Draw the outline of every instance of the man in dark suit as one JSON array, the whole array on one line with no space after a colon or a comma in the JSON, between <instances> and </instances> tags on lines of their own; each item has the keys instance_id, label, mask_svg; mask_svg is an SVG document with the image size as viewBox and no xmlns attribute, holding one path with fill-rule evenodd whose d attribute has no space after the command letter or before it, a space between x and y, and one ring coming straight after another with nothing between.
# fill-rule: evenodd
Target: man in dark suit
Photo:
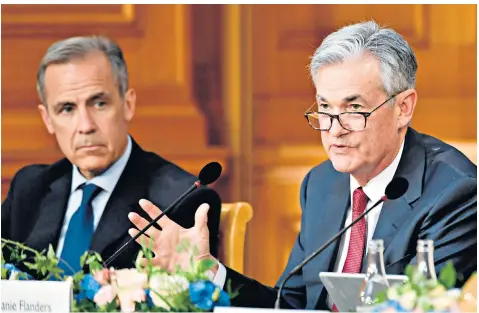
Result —
<instances>
[{"instance_id":1,"label":"man in dark suit","mask_svg":"<svg viewBox=\"0 0 479 313\"><path fill-rule=\"evenodd\" d=\"M318 309L335 309L320 280L319 273L324 271L355 273L364 272L367 244L373 239L382 239L384 243L384 260L387 274L404 274L405 266L416 263L416 246L419 239L433 240L434 246L434 263L436 273L449 261L453 263L463 282L476 270L477 236L477 185L476 166L456 149L433 137L416 132L410 125L417 100L415 81L417 63L414 53L405 40L393 30L381 28L374 22L366 22L345 27L330 35L324 40L311 59L311 74L316 90L316 105L304 114L311 127L321 132L322 143L330 159L310 170L302 183L300 200L302 211L301 228L278 286L292 270L308 256L374 204L385 194L386 187L394 177L404 177L410 182L406 194L395 200L389 200L374 209L288 281L282 293L281 308ZM240 286L239 295L231 301L233 306L262 307L273 307L278 289L265 286L217 263L215 281L221 287L229 280L233 290ZM205 250L201 253L208 258L209 251Z\"/></svg>"},{"instance_id":2,"label":"man in dark suit","mask_svg":"<svg viewBox=\"0 0 479 313\"><path fill-rule=\"evenodd\" d=\"M139 199L148 199L161 208L166 208L196 181L196 177L157 155L143 150L128 134L128 123L134 115L136 98L134 90L128 88L128 74L121 48L109 39L100 37L75 37L58 42L51 46L44 57L39 68L37 86L42 103L38 107L49 133L55 135L59 146L66 158L52 165L33 165L23 168L14 176L6 199L2 205L2 237L23 243L37 250L47 249L50 243L56 251L67 274L80 270L79 258L87 249L99 252L104 260L108 258L130 238L128 230L133 226L128 217L129 212L136 212L146 217ZM212 231L209 239L215 253L217 248L221 202L216 192L211 189L201 187L180 203L169 218L186 227L193 227L193 216L181 214L185 207L197 208L202 203L209 203L208 226ZM140 246L134 242L109 265L117 268L133 268Z\"/></svg>"}]
</instances>

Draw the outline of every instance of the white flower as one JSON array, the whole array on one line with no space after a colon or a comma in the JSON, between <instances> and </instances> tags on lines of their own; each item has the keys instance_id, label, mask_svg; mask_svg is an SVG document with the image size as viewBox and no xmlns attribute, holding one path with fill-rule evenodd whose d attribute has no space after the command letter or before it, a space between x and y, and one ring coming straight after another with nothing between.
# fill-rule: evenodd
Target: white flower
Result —
<instances>
[{"instance_id":1,"label":"white flower","mask_svg":"<svg viewBox=\"0 0 479 313\"><path fill-rule=\"evenodd\" d=\"M407 310L411 310L414 308L416 301L417 297L415 292L411 290L412 291L408 291L401 296L398 300L398 301L403 308Z\"/></svg>"},{"instance_id":2,"label":"white flower","mask_svg":"<svg viewBox=\"0 0 479 313\"><path fill-rule=\"evenodd\" d=\"M433 306L435 310L441 311L446 309L450 307L455 301L453 299L446 296L440 296L442 297L432 298L430 301L431 305Z\"/></svg>"},{"instance_id":3,"label":"white flower","mask_svg":"<svg viewBox=\"0 0 479 313\"><path fill-rule=\"evenodd\" d=\"M438 286L428 292L429 297L439 297L445 295L446 291L446 290L443 285L438 285Z\"/></svg>"},{"instance_id":4,"label":"white flower","mask_svg":"<svg viewBox=\"0 0 479 313\"><path fill-rule=\"evenodd\" d=\"M150 279L149 285L150 291L150 295L155 306L164 308L168 310L170 308L168 305L163 299L167 301L182 292L188 290L189 286L189 282L185 277L176 275L169 275L165 273L158 273L153 275Z\"/></svg>"},{"instance_id":5,"label":"white flower","mask_svg":"<svg viewBox=\"0 0 479 313\"><path fill-rule=\"evenodd\" d=\"M398 300L399 298L399 294L397 289L395 288L389 288L387 291L387 298L391 300Z\"/></svg>"},{"instance_id":6,"label":"white flower","mask_svg":"<svg viewBox=\"0 0 479 313\"><path fill-rule=\"evenodd\" d=\"M431 298L430 303L433 305L434 309L440 311L445 310L450 308L456 303L459 298L461 294L461 290L459 289L452 289L447 291L446 291L442 294L440 296L434 297Z\"/></svg>"}]
</instances>

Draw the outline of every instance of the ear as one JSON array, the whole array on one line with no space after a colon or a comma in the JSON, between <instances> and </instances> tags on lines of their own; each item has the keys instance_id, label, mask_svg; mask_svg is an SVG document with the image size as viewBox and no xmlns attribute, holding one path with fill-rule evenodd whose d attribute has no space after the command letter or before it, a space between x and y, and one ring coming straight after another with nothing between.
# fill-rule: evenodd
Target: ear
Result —
<instances>
[{"instance_id":1,"label":"ear","mask_svg":"<svg viewBox=\"0 0 479 313\"><path fill-rule=\"evenodd\" d=\"M43 121L49 133L53 135L54 133L54 129L51 123L51 122L47 107L45 105L41 104L39 104L38 107L39 110Z\"/></svg>"},{"instance_id":2,"label":"ear","mask_svg":"<svg viewBox=\"0 0 479 313\"><path fill-rule=\"evenodd\" d=\"M401 129L409 125L412 119L412 117L417 101L417 93L415 89L411 89L406 91L402 94L397 106L399 110L398 120L398 124Z\"/></svg>"},{"instance_id":3,"label":"ear","mask_svg":"<svg viewBox=\"0 0 479 313\"><path fill-rule=\"evenodd\" d=\"M125 95L124 116L127 121L130 121L133 117L135 112L136 104L136 94L134 90L133 89L129 89L125 94Z\"/></svg>"}]
</instances>

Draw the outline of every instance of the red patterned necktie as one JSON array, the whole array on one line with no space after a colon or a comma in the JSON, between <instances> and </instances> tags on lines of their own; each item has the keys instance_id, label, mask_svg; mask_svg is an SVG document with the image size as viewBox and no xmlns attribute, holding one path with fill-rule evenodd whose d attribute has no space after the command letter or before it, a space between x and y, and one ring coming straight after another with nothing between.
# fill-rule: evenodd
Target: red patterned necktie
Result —
<instances>
[{"instance_id":1,"label":"red patterned necktie","mask_svg":"<svg viewBox=\"0 0 479 313\"><path fill-rule=\"evenodd\" d=\"M367 226L365 216L362 219L352 226L351 230L347 255L342 272L345 273L359 273L360 271L365 245L366 237L365 239ZM352 221L358 218L362 214L363 214L367 206L368 198L360 186L354 191L353 196ZM333 304L332 312L338 312L338 311L335 304Z\"/></svg>"}]
</instances>

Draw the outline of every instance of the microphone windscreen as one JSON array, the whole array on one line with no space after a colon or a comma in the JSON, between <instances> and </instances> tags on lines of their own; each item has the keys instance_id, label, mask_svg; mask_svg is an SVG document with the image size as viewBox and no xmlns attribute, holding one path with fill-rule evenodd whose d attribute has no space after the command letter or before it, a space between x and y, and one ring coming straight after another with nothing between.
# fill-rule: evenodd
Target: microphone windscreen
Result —
<instances>
[{"instance_id":1,"label":"microphone windscreen","mask_svg":"<svg viewBox=\"0 0 479 313\"><path fill-rule=\"evenodd\" d=\"M408 180L402 177L396 177L390 182L386 188L385 193L387 199L392 200L396 199L404 195L408 188L409 185Z\"/></svg>"},{"instance_id":2,"label":"microphone windscreen","mask_svg":"<svg viewBox=\"0 0 479 313\"><path fill-rule=\"evenodd\" d=\"M199 180L202 185L208 185L212 183L218 179L221 174L222 170L222 166L217 162L212 162L207 164L201 169L201 170L198 176Z\"/></svg>"}]
</instances>

